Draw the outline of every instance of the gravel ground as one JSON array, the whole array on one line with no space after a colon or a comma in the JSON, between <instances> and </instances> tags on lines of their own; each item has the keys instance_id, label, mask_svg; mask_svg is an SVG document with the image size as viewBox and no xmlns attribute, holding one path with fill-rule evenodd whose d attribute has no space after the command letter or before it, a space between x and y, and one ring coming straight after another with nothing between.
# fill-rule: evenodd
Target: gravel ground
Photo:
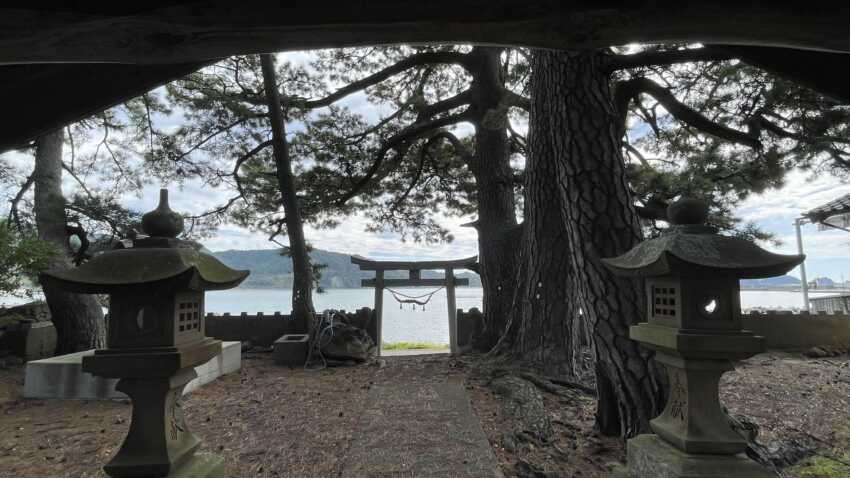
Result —
<instances>
[{"instance_id":1,"label":"gravel ground","mask_svg":"<svg viewBox=\"0 0 850 478\"><path fill-rule=\"evenodd\" d=\"M315 372L275 367L266 353L243 356L243 370L219 379L186 397L184 405L190 428L204 440L204 449L225 456L228 477L338 477L366 403L366 398L380 368L374 365L329 369ZM760 441L807 439L819 444L817 460L785 471L788 478L828 478L850 476L850 470L833 459L846 460L850 447L850 356L810 359L788 354L765 354L740 363L738 369L724 376L722 391L724 404L733 412L748 415L760 426ZM129 423L130 405L124 402L22 400L23 366L0 371L0 477L78 477L95 475L122 440ZM398 380L434 372L434 367L445 367L445 373L466 373L466 390L505 476L531 475L531 470L553 472L551 476L602 477L624 458L623 445L616 439L597 436L592 430L595 401L579 392L568 396L544 393L545 406L555 433L550 443L504 440L517 426L485 382L470 372L476 358L457 360L444 356L430 356L428 368L418 367L416 358L405 358L407 365L398 371ZM839 471L824 475L826 469Z\"/></svg>"}]
</instances>

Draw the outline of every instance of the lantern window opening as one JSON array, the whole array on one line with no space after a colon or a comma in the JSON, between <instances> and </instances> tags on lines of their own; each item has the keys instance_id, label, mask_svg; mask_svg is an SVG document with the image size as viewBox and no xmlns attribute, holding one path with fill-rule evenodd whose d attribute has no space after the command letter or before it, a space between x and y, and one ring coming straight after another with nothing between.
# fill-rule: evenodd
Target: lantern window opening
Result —
<instances>
[{"instance_id":1,"label":"lantern window opening","mask_svg":"<svg viewBox=\"0 0 850 478\"><path fill-rule=\"evenodd\" d=\"M653 287L653 304L654 302L653 313L655 317L666 317L675 318L677 315L676 306L676 289L673 287Z\"/></svg>"}]
</instances>

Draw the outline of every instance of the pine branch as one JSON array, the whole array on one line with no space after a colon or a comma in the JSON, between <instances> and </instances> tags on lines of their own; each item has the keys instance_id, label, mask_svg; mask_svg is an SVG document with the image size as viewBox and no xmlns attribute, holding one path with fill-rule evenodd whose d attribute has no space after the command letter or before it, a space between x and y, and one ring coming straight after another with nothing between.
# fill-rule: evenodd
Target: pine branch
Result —
<instances>
[{"instance_id":1,"label":"pine branch","mask_svg":"<svg viewBox=\"0 0 850 478\"><path fill-rule=\"evenodd\" d=\"M528 113L531 109L531 103L529 98L525 97L506 88L502 90L505 97L505 103L510 106L516 107L524 110Z\"/></svg>"},{"instance_id":2,"label":"pine branch","mask_svg":"<svg viewBox=\"0 0 850 478\"><path fill-rule=\"evenodd\" d=\"M761 149L761 143L757 136L733 129L713 121L687 105L681 102L666 88L647 78L639 77L621 82L617 87L615 96L620 114L622 119L631 98L641 94L646 94L651 96L669 112L677 120L710 135L755 149Z\"/></svg>"},{"instance_id":3,"label":"pine branch","mask_svg":"<svg viewBox=\"0 0 850 478\"><path fill-rule=\"evenodd\" d=\"M337 206L342 206L348 201L360 193L371 181L381 167L386 155L390 150L398 148L404 144L422 137L432 131L451 125L466 121L471 121L473 115L468 109L463 112L446 116L428 121L414 124L409 126L385 141L380 149L375 156L375 160L366 173L361 179L354 184L353 188L344 194L337 202Z\"/></svg>"},{"instance_id":4,"label":"pine branch","mask_svg":"<svg viewBox=\"0 0 850 478\"><path fill-rule=\"evenodd\" d=\"M33 184L35 179L35 174L29 175L21 186L19 190L10 202L10 216L17 229L20 231L23 229L19 213L18 206L24 195L30 188Z\"/></svg>"},{"instance_id":5,"label":"pine branch","mask_svg":"<svg viewBox=\"0 0 850 478\"><path fill-rule=\"evenodd\" d=\"M666 66L679 63L687 63L730 60L739 57L734 52L725 49L712 47L704 47L702 48L659 51L660 50L647 51L629 55L615 55L608 58L605 67L608 72L624 69L659 66Z\"/></svg>"},{"instance_id":6,"label":"pine branch","mask_svg":"<svg viewBox=\"0 0 850 478\"><path fill-rule=\"evenodd\" d=\"M426 52L413 55L362 79L351 83L320 99L310 100L288 97L283 101L289 106L307 109L314 109L328 106L349 95L375 85L397 74L418 66L437 64L456 64L467 68L471 67L466 53L450 52Z\"/></svg>"}]
</instances>

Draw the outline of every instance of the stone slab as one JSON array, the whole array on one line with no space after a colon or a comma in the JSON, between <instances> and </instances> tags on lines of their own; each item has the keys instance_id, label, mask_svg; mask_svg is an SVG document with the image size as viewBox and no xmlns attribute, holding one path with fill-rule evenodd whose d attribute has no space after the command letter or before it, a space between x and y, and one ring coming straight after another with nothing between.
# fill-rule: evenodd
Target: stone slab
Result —
<instances>
[{"instance_id":1,"label":"stone slab","mask_svg":"<svg viewBox=\"0 0 850 478\"><path fill-rule=\"evenodd\" d=\"M422 349L409 349L387 350L381 350L381 357L404 356L414 356L427 355L446 354L450 354L450 350L447 346L446 348Z\"/></svg>"},{"instance_id":2,"label":"stone slab","mask_svg":"<svg viewBox=\"0 0 850 478\"><path fill-rule=\"evenodd\" d=\"M743 454L735 455L698 455L683 453L654 434L644 434L629 440L627 446L627 470L616 470L611 476L619 478L773 478L773 474Z\"/></svg>"},{"instance_id":3,"label":"stone slab","mask_svg":"<svg viewBox=\"0 0 850 478\"><path fill-rule=\"evenodd\" d=\"M196 453L190 461L168 474L166 478L224 478L224 459L219 456L207 453ZM92 478L110 478L103 470L98 471Z\"/></svg>"},{"instance_id":4,"label":"stone slab","mask_svg":"<svg viewBox=\"0 0 850 478\"><path fill-rule=\"evenodd\" d=\"M190 461L168 475L168 478L224 478L224 459L219 456L207 453L196 453Z\"/></svg>"},{"instance_id":5,"label":"stone slab","mask_svg":"<svg viewBox=\"0 0 850 478\"><path fill-rule=\"evenodd\" d=\"M361 416L352 446L348 452L341 478L376 478L380 477L419 478L431 477L499 478L503 477L488 441L472 409L461 376L442 376L427 380L401 381L388 377L376 382L370 390L365 411ZM388 367L392 367L390 358Z\"/></svg>"},{"instance_id":6,"label":"stone slab","mask_svg":"<svg viewBox=\"0 0 850 478\"><path fill-rule=\"evenodd\" d=\"M123 393L115 390L116 379L108 379L94 376L82 371L82 358L93 354L94 350L80 352L28 362L26 366L24 392L25 398L48 399L72 399L95 400L124 399L129 398ZM241 343L236 341L222 342L222 352L204 364L195 367L198 377L189 382L184 390L184 395L214 380L218 377L239 370L241 366Z\"/></svg>"}]
</instances>

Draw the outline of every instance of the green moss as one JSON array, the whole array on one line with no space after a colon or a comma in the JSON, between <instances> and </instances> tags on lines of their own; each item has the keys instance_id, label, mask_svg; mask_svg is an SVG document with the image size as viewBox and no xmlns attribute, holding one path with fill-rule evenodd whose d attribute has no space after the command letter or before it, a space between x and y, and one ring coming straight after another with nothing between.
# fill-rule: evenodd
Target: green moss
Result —
<instances>
[{"instance_id":1,"label":"green moss","mask_svg":"<svg viewBox=\"0 0 850 478\"><path fill-rule=\"evenodd\" d=\"M417 349L415 350L424 349L448 349L448 344L441 344L422 342L395 342L393 343L382 343L382 350L406 350Z\"/></svg>"},{"instance_id":2,"label":"green moss","mask_svg":"<svg viewBox=\"0 0 850 478\"><path fill-rule=\"evenodd\" d=\"M835 460L821 456L813 456L792 469L792 476L797 476L801 478L847 478L850 474L850 466L845 465ZM845 462L850 462L850 454L846 454L840 459Z\"/></svg>"}]
</instances>

